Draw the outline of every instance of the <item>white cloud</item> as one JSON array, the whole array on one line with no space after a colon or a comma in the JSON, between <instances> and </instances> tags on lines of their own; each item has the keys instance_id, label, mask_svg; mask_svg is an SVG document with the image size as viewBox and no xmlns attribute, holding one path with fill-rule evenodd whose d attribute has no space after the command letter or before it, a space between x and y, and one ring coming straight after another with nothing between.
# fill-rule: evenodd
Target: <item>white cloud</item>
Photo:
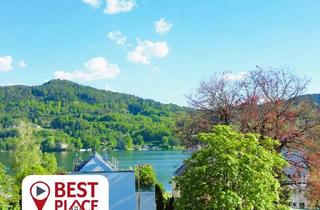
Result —
<instances>
[{"instance_id":1,"label":"white cloud","mask_svg":"<svg viewBox=\"0 0 320 210\"><path fill-rule=\"evenodd\" d=\"M169 52L169 48L166 42L154 42L147 40L143 41L138 41L138 44L134 50L128 53L127 57L129 61L136 63L145 64L150 64L151 62L150 60L153 58L162 58L167 56Z\"/></svg>"},{"instance_id":2,"label":"white cloud","mask_svg":"<svg viewBox=\"0 0 320 210\"><path fill-rule=\"evenodd\" d=\"M100 6L100 0L82 0L82 2L83 2L90 5L91 6L95 8L99 8Z\"/></svg>"},{"instance_id":3,"label":"white cloud","mask_svg":"<svg viewBox=\"0 0 320 210\"><path fill-rule=\"evenodd\" d=\"M78 70L71 72L60 71L56 71L54 74L54 78L59 79L71 80L76 81L93 81L105 79L111 79L117 77L120 72L118 65L108 63L106 59L103 57L97 57L91 59L85 63L84 68L85 66L84 70Z\"/></svg>"},{"instance_id":4,"label":"white cloud","mask_svg":"<svg viewBox=\"0 0 320 210\"><path fill-rule=\"evenodd\" d=\"M13 68L12 64L13 60L11 56L2 56L4 57L0 57L0 72L7 72L12 70Z\"/></svg>"},{"instance_id":5,"label":"white cloud","mask_svg":"<svg viewBox=\"0 0 320 210\"><path fill-rule=\"evenodd\" d=\"M160 20L154 22L154 25L157 33L160 34L164 34L170 31L173 25L172 23L168 22L163 18L160 18Z\"/></svg>"},{"instance_id":6,"label":"white cloud","mask_svg":"<svg viewBox=\"0 0 320 210\"><path fill-rule=\"evenodd\" d=\"M244 80L248 75L248 73L246 72L242 72L238 73L227 73L223 74L223 79L229 81L237 81Z\"/></svg>"},{"instance_id":7,"label":"white cloud","mask_svg":"<svg viewBox=\"0 0 320 210\"><path fill-rule=\"evenodd\" d=\"M104 13L110 14L114 14L122 12L128 12L132 10L135 6L135 0L106 0L107 4L107 6L104 11Z\"/></svg>"},{"instance_id":8,"label":"white cloud","mask_svg":"<svg viewBox=\"0 0 320 210\"><path fill-rule=\"evenodd\" d=\"M127 37L123 35L120 31L116 31L112 32L109 32L107 36L108 36L109 39L115 41L116 43L117 44L123 46L125 46L127 42Z\"/></svg>"},{"instance_id":9,"label":"white cloud","mask_svg":"<svg viewBox=\"0 0 320 210\"><path fill-rule=\"evenodd\" d=\"M26 62L23 60L17 60L15 59L11 56L3 56L1 57L0 58L0 72L6 72L10 71L14 69L14 67L22 68L26 68L27 66Z\"/></svg>"},{"instance_id":10,"label":"white cloud","mask_svg":"<svg viewBox=\"0 0 320 210\"><path fill-rule=\"evenodd\" d=\"M21 60L19 61L18 61L17 65L21 68L26 68L27 67L27 63L26 65L25 61Z\"/></svg>"}]
</instances>

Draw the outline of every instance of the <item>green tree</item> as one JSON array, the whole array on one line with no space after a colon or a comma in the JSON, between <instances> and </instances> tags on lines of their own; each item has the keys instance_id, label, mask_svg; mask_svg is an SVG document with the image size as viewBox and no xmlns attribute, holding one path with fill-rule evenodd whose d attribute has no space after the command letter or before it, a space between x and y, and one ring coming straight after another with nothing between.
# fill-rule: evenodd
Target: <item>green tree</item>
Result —
<instances>
[{"instance_id":1,"label":"green tree","mask_svg":"<svg viewBox=\"0 0 320 210\"><path fill-rule=\"evenodd\" d=\"M42 140L41 146L41 150L44 151L54 151L56 148L56 144L55 140L53 136L48 136L43 142Z\"/></svg>"},{"instance_id":2,"label":"green tree","mask_svg":"<svg viewBox=\"0 0 320 210\"><path fill-rule=\"evenodd\" d=\"M165 210L174 210L174 199L175 198L171 197L166 205Z\"/></svg>"},{"instance_id":3,"label":"green tree","mask_svg":"<svg viewBox=\"0 0 320 210\"><path fill-rule=\"evenodd\" d=\"M124 142L125 144L124 149L127 150L132 150L133 145L133 141L130 135L126 135L124 138Z\"/></svg>"},{"instance_id":4,"label":"green tree","mask_svg":"<svg viewBox=\"0 0 320 210\"><path fill-rule=\"evenodd\" d=\"M198 138L204 145L200 151L194 153L190 159L186 161L186 168L182 176L176 178L178 186L181 191L181 197L176 201L177 209L200 210L226 210L249 210L264 209L271 210L286 209L286 207L278 205L280 190L280 184L276 177L276 172L286 166L286 161L274 149L279 142L267 137L259 141L259 135L238 133L227 126L215 126L212 132L208 133L201 133Z\"/></svg>"},{"instance_id":5,"label":"green tree","mask_svg":"<svg viewBox=\"0 0 320 210\"><path fill-rule=\"evenodd\" d=\"M139 179L142 186L148 186L153 185L155 184L157 180L156 179L156 175L154 170L152 166L153 165L148 164L144 164L144 165L137 166L133 169L135 169L135 173L136 181L137 183Z\"/></svg>"},{"instance_id":6,"label":"green tree","mask_svg":"<svg viewBox=\"0 0 320 210\"><path fill-rule=\"evenodd\" d=\"M144 145L144 141L143 136L139 135L134 139L134 143L137 145Z\"/></svg>"},{"instance_id":7,"label":"green tree","mask_svg":"<svg viewBox=\"0 0 320 210\"><path fill-rule=\"evenodd\" d=\"M80 149L84 146L83 145L80 139L74 139L73 142L75 148Z\"/></svg>"},{"instance_id":8,"label":"green tree","mask_svg":"<svg viewBox=\"0 0 320 210\"><path fill-rule=\"evenodd\" d=\"M156 210L164 210L164 202L163 193L160 186L157 183L155 186L155 198L156 206Z\"/></svg>"},{"instance_id":9,"label":"green tree","mask_svg":"<svg viewBox=\"0 0 320 210\"><path fill-rule=\"evenodd\" d=\"M57 163L55 158L53 154L43 154L40 149L40 145L39 145L37 140L33 138L33 134L34 130L32 128L29 124L25 122L21 122L19 126L20 137L18 142L13 150L13 170L15 175L16 183L20 184L24 178L29 175L36 174L36 175L53 174L57 171Z\"/></svg>"},{"instance_id":10,"label":"green tree","mask_svg":"<svg viewBox=\"0 0 320 210\"><path fill-rule=\"evenodd\" d=\"M6 117L0 118L0 126L1 124L3 128L9 128L13 126L14 125L14 121L12 117L10 116L4 116Z\"/></svg>"},{"instance_id":11,"label":"green tree","mask_svg":"<svg viewBox=\"0 0 320 210\"><path fill-rule=\"evenodd\" d=\"M16 185L15 185L13 180L10 176L6 174L5 168L4 166L0 164L0 209L6 207L13 207L11 206L17 207L19 206L19 202L18 204L19 198L18 191Z\"/></svg>"},{"instance_id":12,"label":"green tree","mask_svg":"<svg viewBox=\"0 0 320 210\"><path fill-rule=\"evenodd\" d=\"M164 145L169 145L169 137L167 136L163 136L162 138L162 142L160 142Z\"/></svg>"},{"instance_id":13,"label":"green tree","mask_svg":"<svg viewBox=\"0 0 320 210\"><path fill-rule=\"evenodd\" d=\"M7 150L6 143L4 141L0 140L0 151L4 151Z\"/></svg>"}]
</instances>

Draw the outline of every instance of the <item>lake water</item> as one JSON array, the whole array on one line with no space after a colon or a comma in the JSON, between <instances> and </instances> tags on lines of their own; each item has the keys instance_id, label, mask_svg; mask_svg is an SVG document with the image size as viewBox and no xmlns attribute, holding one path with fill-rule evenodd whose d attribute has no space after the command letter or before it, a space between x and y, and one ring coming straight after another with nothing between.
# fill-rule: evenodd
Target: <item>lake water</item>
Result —
<instances>
[{"instance_id":1,"label":"lake water","mask_svg":"<svg viewBox=\"0 0 320 210\"><path fill-rule=\"evenodd\" d=\"M109 151L101 154L102 156L111 161L112 157L116 158L119 162L119 168L122 169L127 170L140 163L141 164L147 163L152 165L156 171L158 180L162 183L167 191L171 191L171 185L169 182L173 176L173 172L180 166L185 159L189 157L189 154L181 151ZM55 153L56 159L57 157L58 166L68 171L69 172L73 171L74 165L75 160L80 159L85 160L92 154L89 152L61 152ZM0 152L0 163L1 163L9 167L10 163L10 156L8 152Z\"/></svg>"}]
</instances>

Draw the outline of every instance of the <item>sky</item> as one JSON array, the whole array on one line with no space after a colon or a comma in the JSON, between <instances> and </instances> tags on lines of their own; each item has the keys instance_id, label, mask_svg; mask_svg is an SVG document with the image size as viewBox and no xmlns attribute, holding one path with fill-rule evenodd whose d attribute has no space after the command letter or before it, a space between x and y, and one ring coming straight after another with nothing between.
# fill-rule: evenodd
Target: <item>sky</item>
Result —
<instances>
[{"instance_id":1,"label":"sky","mask_svg":"<svg viewBox=\"0 0 320 210\"><path fill-rule=\"evenodd\" d=\"M101 89L132 94L140 97L153 99L161 102L187 105L187 100L185 96L193 92L201 82L217 72L232 71L235 78L239 78L243 73L254 69L256 65L266 67L287 68L299 76L310 78L308 93L320 93L320 0L270 0L266 1L248 0L85 0L53 0L49 1L37 0L0 0L0 85L40 85L52 79L66 79Z\"/></svg>"}]
</instances>

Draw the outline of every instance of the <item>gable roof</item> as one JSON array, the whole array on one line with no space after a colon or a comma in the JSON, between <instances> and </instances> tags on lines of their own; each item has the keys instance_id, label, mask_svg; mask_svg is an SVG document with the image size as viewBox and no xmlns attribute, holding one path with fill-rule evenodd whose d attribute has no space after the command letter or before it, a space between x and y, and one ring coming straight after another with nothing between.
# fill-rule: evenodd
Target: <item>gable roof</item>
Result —
<instances>
[{"instance_id":1,"label":"gable roof","mask_svg":"<svg viewBox=\"0 0 320 210\"><path fill-rule=\"evenodd\" d=\"M184 163L174 172L174 176L179 176L183 175L184 172L186 168L186 164Z\"/></svg>"},{"instance_id":2,"label":"gable roof","mask_svg":"<svg viewBox=\"0 0 320 210\"><path fill-rule=\"evenodd\" d=\"M110 171L108 172L75 172L71 174L76 175L100 175L104 176L108 179L109 183L109 210L137 210L137 203L135 185L135 176L134 171ZM143 210L154 210L152 209L140 209Z\"/></svg>"},{"instance_id":3,"label":"gable roof","mask_svg":"<svg viewBox=\"0 0 320 210\"><path fill-rule=\"evenodd\" d=\"M79 167L77 171L82 172L102 172L115 171L115 167L108 161L103 159L103 158L99 153L95 152L94 156L93 156L87 161L82 165Z\"/></svg>"}]
</instances>

